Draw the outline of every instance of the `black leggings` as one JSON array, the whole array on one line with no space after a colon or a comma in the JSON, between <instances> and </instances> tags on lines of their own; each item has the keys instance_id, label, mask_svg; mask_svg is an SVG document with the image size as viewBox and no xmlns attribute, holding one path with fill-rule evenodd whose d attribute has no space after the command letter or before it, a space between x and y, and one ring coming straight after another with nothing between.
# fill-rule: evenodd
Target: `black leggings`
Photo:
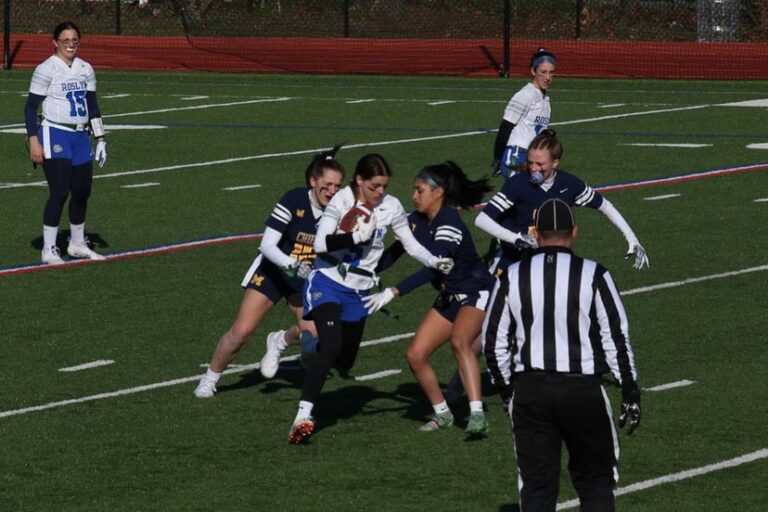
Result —
<instances>
[{"instance_id":1,"label":"black leggings","mask_svg":"<svg viewBox=\"0 0 768 512\"><path fill-rule=\"evenodd\" d=\"M339 304L327 303L312 309L312 318L317 329L320 349L316 360L307 370L300 400L315 403L319 395L331 368L335 366L342 372L347 373L354 364L363 335L365 319L355 322L341 321Z\"/></svg>"},{"instance_id":2,"label":"black leggings","mask_svg":"<svg viewBox=\"0 0 768 512\"><path fill-rule=\"evenodd\" d=\"M65 159L45 159L43 167L49 190L49 196L44 209L43 218L43 225L54 227L59 225L64 205L69 194L71 193L71 199L69 205L69 220L71 224L79 225L85 222L87 203L91 192L93 176L93 170L91 162L76 166L71 166L71 160Z\"/></svg>"}]
</instances>

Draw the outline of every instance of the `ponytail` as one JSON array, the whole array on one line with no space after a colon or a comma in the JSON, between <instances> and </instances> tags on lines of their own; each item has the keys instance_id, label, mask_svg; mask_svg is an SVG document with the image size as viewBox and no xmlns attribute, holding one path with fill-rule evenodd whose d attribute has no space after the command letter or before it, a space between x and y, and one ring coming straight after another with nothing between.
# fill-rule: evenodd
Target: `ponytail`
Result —
<instances>
[{"instance_id":1,"label":"ponytail","mask_svg":"<svg viewBox=\"0 0 768 512\"><path fill-rule=\"evenodd\" d=\"M482 202L484 195L493 189L488 184L488 178L483 178L474 181L470 180L461 168L454 161L446 161L440 164L425 167L416 175L416 179L424 181L433 188L442 187L445 192L445 202L460 208L469 209Z\"/></svg>"},{"instance_id":2,"label":"ponytail","mask_svg":"<svg viewBox=\"0 0 768 512\"><path fill-rule=\"evenodd\" d=\"M529 144L528 150L547 150L550 154L553 160L561 160L563 153L563 146L559 139L557 138L555 130L551 129L542 130Z\"/></svg>"},{"instance_id":3,"label":"ponytail","mask_svg":"<svg viewBox=\"0 0 768 512\"><path fill-rule=\"evenodd\" d=\"M343 167L335 158L336 154L342 146L341 144L335 146L330 150L322 151L314 155L312 160L305 171L305 178L307 187L310 187L312 178L316 179L321 178L325 169L330 169L341 173L343 178L345 171Z\"/></svg>"}]
</instances>

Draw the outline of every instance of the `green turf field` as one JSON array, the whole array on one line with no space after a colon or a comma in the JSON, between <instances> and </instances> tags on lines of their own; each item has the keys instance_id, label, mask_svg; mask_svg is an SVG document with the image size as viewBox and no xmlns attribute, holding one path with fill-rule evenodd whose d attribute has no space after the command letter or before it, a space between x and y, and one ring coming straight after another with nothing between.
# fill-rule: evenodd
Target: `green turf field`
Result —
<instances>
[{"instance_id":1,"label":"green turf field","mask_svg":"<svg viewBox=\"0 0 768 512\"><path fill-rule=\"evenodd\" d=\"M386 341L363 347L354 372L358 377L394 369L401 372L364 382L330 378L315 410L320 426L310 446L288 446L287 433L294 416L303 372L295 360L285 361L275 379L266 382L253 366L223 377L214 400L198 400L191 394L218 339L234 318L242 292L238 285L259 247L255 239L85 265L10 274L6 271L36 264L40 256L42 207L47 194L41 169L33 170L21 134L0 132L0 217L3 229L0 257L0 389L0 511L140 511L245 510L324 511L390 510L512 511L518 498L511 430L490 390L485 397L493 428L488 439L467 443L460 427L427 435L416 429L431 413L403 358L409 337L435 295L426 287L392 304L397 321L378 314L369 321L365 339ZM504 105L523 80L327 76L98 73L100 104L109 131L108 162L96 175L86 231L106 255L232 235L262 232L264 220L284 190L302 184L304 169L315 149L347 143L338 156L350 171L365 152L382 152L395 169L391 190L408 207L412 176L423 166L452 158L475 177L488 173L492 144ZM593 210L575 211L582 231L575 250L608 266L624 295L642 388L689 380L694 384L644 393L642 426L631 438L622 435L620 511L764 511L768 505L768 463L766 314L768 310L768 170L605 192L631 225L650 254L651 268L638 273L623 257L627 244L608 220ZM768 82L613 81L558 79L552 89L553 125L566 146L562 166L596 187L768 162L768 151L745 146L768 143L768 102L741 108L722 104L768 99ZM30 72L16 71L0 74L0 130L19 128ZM266 334L291 323L287 309L275 309L235 362L246 365L260 361ZM434 359L439 375L447 382L455 365L446 346ZM418 267L405 260L384 277L389 285ZM575 496L564 472L560 498L565 510ZM87 370L63 373L59 369L101 360L115 362ZM696 144L702 147L661 147L652 144ZM484 249L488 238L477 233L476 244ZM619 390L610 389L616 407Z\"/></svg>"}]
</instances>

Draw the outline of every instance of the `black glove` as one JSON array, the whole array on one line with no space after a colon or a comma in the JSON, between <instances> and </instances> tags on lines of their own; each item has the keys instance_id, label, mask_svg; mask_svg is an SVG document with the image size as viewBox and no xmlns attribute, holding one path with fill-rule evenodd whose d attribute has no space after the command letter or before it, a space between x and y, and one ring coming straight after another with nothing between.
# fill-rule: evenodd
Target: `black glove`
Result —
<instances>
[{"instance_id":1,"label":"black glove","mask_svg":"<svg viewBox=\"0 0 768 512\"><path fill-rule=\"evenodd\" d=\"M640 399L640 391L636 388L626 390L622 392L621 411L618 422L619 428L623 428L629 419L629 427L627 431L627 435L632 435L639 425L641 420Z\"/></svg>"},{"instance_id":2,"label":"black glove","mask_svg":"<svg viewBox=\"0 0 768 512\"><path fill-rule=\"evenodd\" d=\"M510 415L510 404L512 400L513 396L513 392L514 388L512 384L506 386L500 386L498 389L501 398L503 410L504 415L511 418Z\"/></svg>"}]
</instances>

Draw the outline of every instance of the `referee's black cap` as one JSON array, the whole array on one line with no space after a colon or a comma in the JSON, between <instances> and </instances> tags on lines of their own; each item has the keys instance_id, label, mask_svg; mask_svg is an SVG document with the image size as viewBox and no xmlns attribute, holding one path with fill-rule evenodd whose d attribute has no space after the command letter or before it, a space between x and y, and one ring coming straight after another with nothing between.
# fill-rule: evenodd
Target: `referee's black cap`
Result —
<instances>
[{"instance_id":1,"label":"referee's black cap","mask_svg":"<svg viewBox=\"0 0 768 512\"><path fill-rule=\"evenodd\" d=\"M570 230L574 227L575 223L572 211L568 204L559 199L547 199L537 210L535 220L535 227L540 232L563 231Z\"/></svg>"}]
</instances>

